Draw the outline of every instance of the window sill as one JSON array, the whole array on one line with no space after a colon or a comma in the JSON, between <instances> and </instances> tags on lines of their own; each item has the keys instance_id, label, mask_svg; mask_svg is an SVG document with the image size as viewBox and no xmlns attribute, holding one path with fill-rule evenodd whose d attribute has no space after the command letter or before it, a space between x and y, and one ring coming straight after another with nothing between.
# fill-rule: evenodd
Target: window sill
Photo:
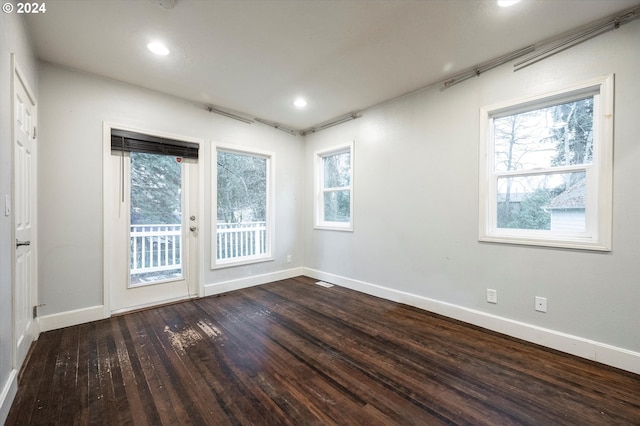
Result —
<instances>
[{"instance_id":1,"label":"window sill","mask_svg":"<svg viewBox=\"0 0 640 426\"><path fill-rule=\"evenodd\" d=\"M559 248L611 252L611 244L601 242L588 237L576 237L572 238L562 237L552 237L520 236L491 235L479 236L479 242L508 244L541 247Z\"/></svg>"},{"instance_id":2,"label":"window sill","mask_svg":"<svg viewBox=\"0 0 640 426\"><path fill-rule=\"evenodd\" d=\"M319 230L327 230L336 231L349 232L353 232L353 226L350 224L344 226L329 224L325 224L327 225L321 224L323 225L314 225L314 229Z\"/></svg>"},{"instance_id":3,"label":"window sill","mask_svg":"<svg viewBox=\"0 0 640 426\"><path fill-rule=\"evenodd\" d=\"M244 258L237 260L218 261L210 268L213 270L241 266L272 261L276 259L272 256L268 256L266 257L260 257Z\"/></svg>"}]
</instances>

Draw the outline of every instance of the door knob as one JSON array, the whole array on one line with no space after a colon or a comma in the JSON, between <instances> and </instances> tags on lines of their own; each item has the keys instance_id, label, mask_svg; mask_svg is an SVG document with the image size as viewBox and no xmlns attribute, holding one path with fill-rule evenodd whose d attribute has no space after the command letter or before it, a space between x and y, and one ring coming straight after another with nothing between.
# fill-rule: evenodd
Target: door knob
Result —
<instances>
[{"instance_id":1,"label":"door knob","mask_svg":"<svg viewBox=\"0 0 640 426\"><path fill-rule=\"evenodd\" d=\"M30 246L31 242L29 241L19 241L17 238L16 240L16 247L25 246Z\"/></svg>"},{"instance_id":2,"label":"door knob","mask_svg":"<svg viewBox=\"0 0 640 426\"><path fill-rule=\"evenodd\" d=\"M197 227L195 226L191 226L190 228L190 232L191 231L195 232L197 229Z\"/></svg>"}]
</instances>

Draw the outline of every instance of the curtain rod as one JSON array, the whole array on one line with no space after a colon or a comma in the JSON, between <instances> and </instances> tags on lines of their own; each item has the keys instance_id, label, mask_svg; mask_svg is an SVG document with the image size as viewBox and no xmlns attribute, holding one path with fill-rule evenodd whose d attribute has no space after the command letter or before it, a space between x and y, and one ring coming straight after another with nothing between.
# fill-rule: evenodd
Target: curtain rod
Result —
<instances>
[{"instance_id":1,"label":"curtain rod","mask_svg":"<svg viewBox=\"0 0 640 426\"><path fill-rule=\"evenodd\" d=\"M349 121L362 117L362 113L354 112L344 116L343 116L332 121L326 123L318 127L314 127L306 129L299 133L303 136L332 127L343 123Z\"/></svg>"},{"instance_id":2,"label":"curtain rod","mask_svg":"<svg viewBox=\"0 0 640 426\"><path fill-rule=\"evenodd\" d=\"M295 136L297 133L296 131L285 127L277 123L265 120L259 118L255 118L255 121L272 127L276 129Z\"/></svg>"},{"instance_id":3,"label":"curtain rod","mask_svg":"<svg viewBox=\"0 0 640 426\"><path fill-rule=\"evenodd\" d=\"M554 45L519 62L514 65L514 71L517 71L539 61L612 29L617 29L621 24L626 23L640 16L640 6L635 6L634 8L626 10L618 15L608 18L605 22L599 21L585 30L579 31L574 31L570 33ZM548 44L550 41L542 41L476 66L442 82L442 88L443 90L492 69L533 52L537 49Z\"/></svg>"},{"instance_id":4,"label":"curtain rod","mask_svg":"<svg viewBox=\"0 0 640 426\"><path fill-rule=\"evenodd\" d=\"M611 30L618 29L622 23L626 23L639 17L640 15L640 5L621 14L602 23L593 25L582 32L570 34L559 42L521 61L514 64L514 72L522 69L588 40L606 32Z\"/></svg>"},{"instance_id":5,"label":"curtain rod","mask_svg":"<svg viewBox=\"0 0 640 426\"><path fill-rule=\"evenodd\" d=\"M209 105L205 107L208 111L214 113L230 118L243 122L247 124L252 124L254 121L250 119L222 110L210 105Z\"/></svg>"},{"instance_id":6,"label":"curtain rod","mask_svg":"<svg viewBox=\"0 0 640 426\"><path fill-rule=\"evenodd\" d=\"M520 49L499 57L483 63L467 70L451 78L446 80L442 83L444 87L442 88L447 88L473 77L479 76L481 74L513 60L523 56L534 51L536 46L531 45L524 48Z\"/></svg>"}]
</instances>

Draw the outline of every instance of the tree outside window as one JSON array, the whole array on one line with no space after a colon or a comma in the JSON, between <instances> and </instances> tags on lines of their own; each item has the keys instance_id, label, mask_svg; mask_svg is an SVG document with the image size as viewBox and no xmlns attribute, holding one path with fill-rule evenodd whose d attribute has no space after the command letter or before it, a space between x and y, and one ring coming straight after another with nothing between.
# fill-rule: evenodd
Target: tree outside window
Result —
<instances>
[{"instance_id":1,"label":"tree outside window","mask_svg":"<svg viewBox=\"0 0 640 426\"><path fill-rule=\"evenodd\" d=\"M214 266L223 266L267 260L271 258L270 198L270 167L271 155L220 148L216 152L216 222L213 242L214 252L212 260Z\"/></svg>"},{"instance_id":2,"label":"tree outside window","mask_svg":"<svg viewBox=\"0 0 640 426\"><path fill-rule=\"evenodd\" d=\"M564 192L586 187L582 184L586 176L584 172L558 174L553 172L554 168L565 166L586 166L592 163L593 149L593 96L583 99L526 112L494 119L495 168L496 172L511 172L548 169L549 173L529 174L522 176L498 178L497 227L505 228L551 230L553 214L563 214L561 206L556 202L557 208L552 208L552 200L557 200ZM570 206L574 211L572 216L578 228L585 229L585 204Z\"/></svg>"},{"instance_id":3,"label":"tree outside window","mask_svg":"<svg viewBox=\"0 0 640 426\"><path fill-rule=\"evenodd\" d=\"M316 209L315 220L315 228L343 230L352 230L352 176L353 154L352 144L347 145L316 153L316 196L315 205Z\"/></svg>"},{"instance_id":4,"label":"tree outside window","mask_svg":"<svg viewBox=\"0 0 640 426\"><path fill-rule=\"evenodd\" d=\"M507 103L481 109L482 126L480 154L480 240L484 241L604 250L610 250L611 232L613 117L613 75L590 81L573 88L518 102Z\"/></svg>"}]
</instances>

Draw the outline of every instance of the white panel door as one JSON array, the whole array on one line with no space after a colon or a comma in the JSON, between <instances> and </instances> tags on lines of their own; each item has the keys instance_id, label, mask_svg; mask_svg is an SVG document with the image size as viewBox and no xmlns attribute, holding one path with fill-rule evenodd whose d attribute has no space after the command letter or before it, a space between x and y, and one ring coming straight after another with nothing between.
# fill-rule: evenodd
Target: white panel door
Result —
<instances>
[{"instance_id":1,"label":"white panel door","mask_svg":"<svg viewBox=\"0 0 640 426\"><path fill-rule=\"evenodd\" d=\"M35 155L36 143L35 139L36 109L35 101L21 75L17 66L14 73L13 137L14 141L14 202L15 246L14 293L13 301L14 319L14 367L19 369L23 362L36 333L33 318L33 309L36 298L35 279L36 275L34 240L35 174Z\"/></svg>"}]
</instances>

